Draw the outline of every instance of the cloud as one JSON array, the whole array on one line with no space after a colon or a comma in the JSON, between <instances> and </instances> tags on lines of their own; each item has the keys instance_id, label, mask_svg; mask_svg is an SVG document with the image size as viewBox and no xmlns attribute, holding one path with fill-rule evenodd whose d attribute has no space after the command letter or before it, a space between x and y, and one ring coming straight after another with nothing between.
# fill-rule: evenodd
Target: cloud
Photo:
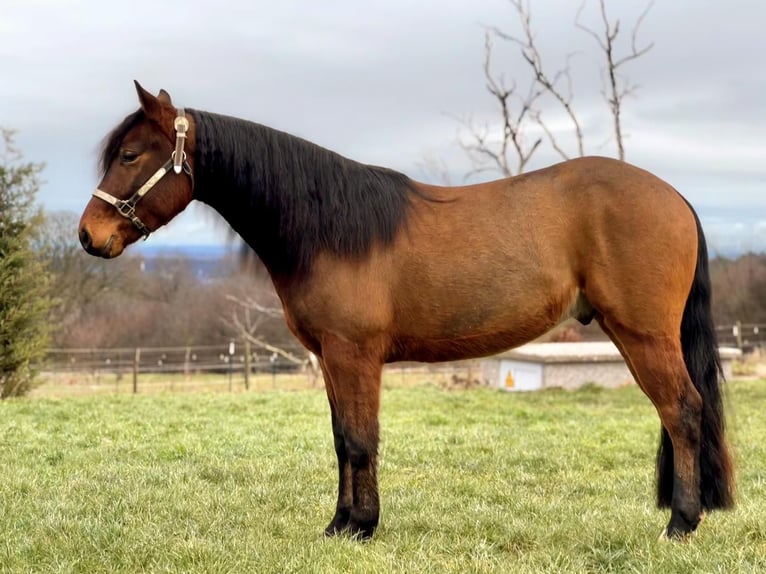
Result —
<instances>
[{"instance_id":1,"label":"cloud","mask_svg":"<svg viewBox=\"0 0 766 574\"><path fill-rule=\"evenodd\" d=\"M482 75L483 23L514 32L513 8L503 0L476 3L435 1L368 3L362 12L351 0L311 2L153 2L136 0L129 5L81 0L6 0L0 22L0 125L19 128L17 141L28 159L48 163L40 199L48 209L82 209L95 182L96 149L103 135L137 105L131 81L138 78L149 90L168 89L178 104L251 119L296 134L357 160L389 166L418 176L423 153L443 154L456 184L471 167L454 143L457 126L444 112L496 121L495 103L485 93ZM723 214L722 227L746 237L754 231L736 227L741 212L764 213L763 175L766 75L760 73L766 40L761 27L766 18L766 4L744 0L716 3L681 0L654 4L639 38L656 44L648 54L622 71L641 88L625 104L628 159L672 182L705 214ZM587 128L589 153L611 154L613 149L595 42L572 25L578 5L545 0L532 3L533 25L547 65L554 70L573 51L574 103ZM496 63L507 79L524 83L526 70L515 45L498 42ZM152 240L168 242L204 236L191 224L199 215L187 215ZM609 10L627 28L645 4L610 2ZM533 168L559 160L554 154L540 153ZM556 111L545 110L555 125Z\"/></svg>"}]
</instances>

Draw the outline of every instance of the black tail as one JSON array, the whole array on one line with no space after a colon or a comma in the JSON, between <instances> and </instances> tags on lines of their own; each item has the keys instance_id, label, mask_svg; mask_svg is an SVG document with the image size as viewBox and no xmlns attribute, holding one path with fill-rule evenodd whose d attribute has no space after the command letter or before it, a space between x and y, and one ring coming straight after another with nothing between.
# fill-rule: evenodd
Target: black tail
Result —
<instances>
[{"instance_id":1,"label":"black tail","mask_svg":"<svg viewBox=\"0 0 766 574\"><path fill-rule=\"evenodd\" d=\"M711 289L706 241L697 215L692 209L696 220L698 237L698 253L696 271L681 321L681 341L684 360L692 382L702 398L701 443L699 463L702 508L706 510L731 507L733 503L733 465L724 436L725 426L720 382L723 378L711 308ZM668 432L663 427L657 459L658 491L658 503L660 507L667 507L671 505L673 485L673 448Z\"/></svg>"}]
</instances>

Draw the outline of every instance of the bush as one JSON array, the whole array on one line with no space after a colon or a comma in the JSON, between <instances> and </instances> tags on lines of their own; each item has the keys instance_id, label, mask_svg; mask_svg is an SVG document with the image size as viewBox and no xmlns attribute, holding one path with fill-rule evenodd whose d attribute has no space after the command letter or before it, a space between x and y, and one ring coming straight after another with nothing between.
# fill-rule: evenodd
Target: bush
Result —
<instances>
[{"instance_id":1,"label":"bush","mask_svg":"<svg viewBox=\"0 0 766 574\"><path fill-rule=\"evenodd\" d=\"M0 398L25 395L34 383L37 366L44 355L48 339L47 315L50 304L47 295L47 274L44 265L33 249L33 243L42 223L42 212L34 205L34 199L39 187L38 177L43 165L21 162L21 154L13 147L12 132L0 129L0 236Z\"/></svg>"}]
</instances>

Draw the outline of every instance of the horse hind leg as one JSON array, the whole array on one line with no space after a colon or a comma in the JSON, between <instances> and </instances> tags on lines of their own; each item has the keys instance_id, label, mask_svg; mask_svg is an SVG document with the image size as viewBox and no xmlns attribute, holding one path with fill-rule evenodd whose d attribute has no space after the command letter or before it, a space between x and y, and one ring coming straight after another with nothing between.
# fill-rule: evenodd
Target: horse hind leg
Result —
<instances>
[{"instance_id":1,"label":"horse hind leg","mask_svg":"<svg viewBox=\"0 0 766 574\"><path fill-rule=\"evenodd\" d=\"M685 364L680 343L671 337L655 336L637 333L625 327L602 320L602 326L621 351L640 387L657 409L663 427L657 460L658 502L660 507L671 507L671 518L663 534L670 538L680 538L694 531L701 520L702 511L699 461L701 438L702 399L691 380Z\"/></svg>"}]
</instances>

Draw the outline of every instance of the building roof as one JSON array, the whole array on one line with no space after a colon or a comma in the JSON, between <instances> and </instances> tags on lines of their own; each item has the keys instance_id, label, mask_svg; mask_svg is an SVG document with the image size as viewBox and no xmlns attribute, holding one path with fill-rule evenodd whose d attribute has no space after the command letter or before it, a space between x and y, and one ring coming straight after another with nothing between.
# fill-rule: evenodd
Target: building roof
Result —
<instances>
[{"instance_id":1,"label":"building roof","mask_svg":"<svg viewBox=\"0 0 766 574\"><path fill-rule=\"evenodd\" d=\"M624 360L615 345L609 341L601 342L572 342L550 343L530 343L494 356L498 358L541 363L569 363L592 362L620 362ZM741 356L741 351L735 348L721 347L719 351L722 358L731 359Z\"/></svg>"}]
</instances>

